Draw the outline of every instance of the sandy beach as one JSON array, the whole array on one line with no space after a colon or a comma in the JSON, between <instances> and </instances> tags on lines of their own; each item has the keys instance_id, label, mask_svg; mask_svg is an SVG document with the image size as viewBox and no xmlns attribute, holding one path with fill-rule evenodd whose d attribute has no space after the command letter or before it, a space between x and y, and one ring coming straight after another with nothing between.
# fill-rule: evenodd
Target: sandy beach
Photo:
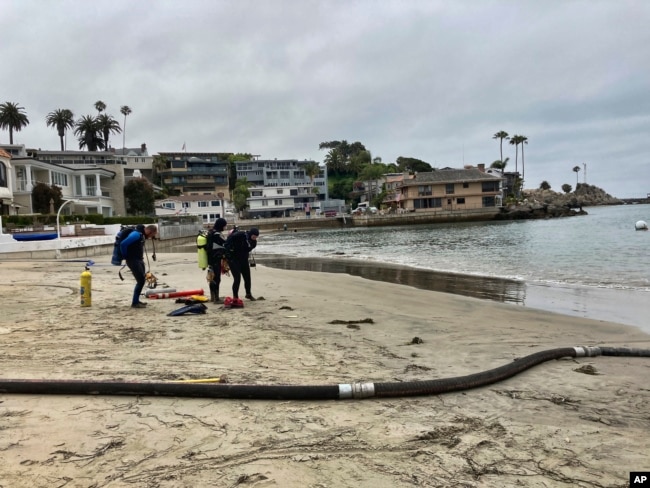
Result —
<instances>
[{"instance_id":1,"label":"sandy beach","mask_svg":"<svg viewBox=\"0 0 650 488\"><path fill-rule=\"evenodd\" d=\"M650 358L596 357L549 361L494 385L441 395L383 399L298 401L125 396L0 394L0 487L382 487L625 487L631 471L650 471L650 385ZM406 382L463 376L501 366L538 351L562 347L591 346L650 348L650 335L632 326L556 314L513 305L338 274L273 269L259 264L253 271L253 293L260 299L236 310L209 303L207 313L174 317L166 315L181 306L172 299L148 300L145 311L129 308L134 281L127 270L121 282L107 255L93 265L92 307L80 307L79 280L83 262L2 262L0 337L4 352L0 360L3 379L38 379L168 381L226 377L230 384L277 385L331 385L356 382ZM197 268L194 254L160 254L152 267L161 287L208 290L204 272ZM223 277L221 295L230 295L231 278Z\"/></svg>"}]
</instances>

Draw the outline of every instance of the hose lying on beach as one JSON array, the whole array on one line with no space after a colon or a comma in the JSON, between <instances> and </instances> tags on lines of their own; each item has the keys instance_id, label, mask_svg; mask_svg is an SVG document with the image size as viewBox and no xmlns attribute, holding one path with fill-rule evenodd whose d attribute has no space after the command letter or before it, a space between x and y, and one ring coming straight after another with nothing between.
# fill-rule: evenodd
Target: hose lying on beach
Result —
<instances>
[{"instance_id":1,"label":"hose lying on beach","mask_svg":"<svg viewBox=\"0 0 650 488\"><path fill-rule=\"evenodd\" d=\"M17 394L50 394L73 395L81 394L98 395L128 395L273 400L324 400L419 396L426 395L434 395L484 386L504 380L534 366L553 359L560 359L566 357L590 357L601 356L650 357L650 350L631 348L623 348L578 346L541 351L522 358L516 359L512 363L483 372L464 376L445 379L422 381L387 383L363 383L305 386L295 385L243 385L223 383L209 384L183 381L177 382L153 382L62 380L27 380L23 379L5 380L0 379L0 393Z\"/></svg>"}]
</instances>

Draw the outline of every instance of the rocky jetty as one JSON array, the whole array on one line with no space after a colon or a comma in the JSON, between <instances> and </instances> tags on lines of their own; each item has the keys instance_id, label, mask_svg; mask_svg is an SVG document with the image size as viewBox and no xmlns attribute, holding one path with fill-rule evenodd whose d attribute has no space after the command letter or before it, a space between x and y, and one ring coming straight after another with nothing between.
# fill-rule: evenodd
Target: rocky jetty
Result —
<instances>
[{"instance_id":1,"label":"rocky jetty","mask_svg":"<svg viewBox=\"0 0 650 488\"><path fill-rule=\"evenodd\" d=\"M610 195L600 188L586 184L579 184L574 192L566 193L561 193L550 190L524 190L522 201L505 206L495 219L499 220L532 219L564 217L587 214L582 207L623 204L622 201Z\"/></svg>"},{"instance_id":2,"label":"rocky jetty","mask_svg":"<svg viewBox=\"0 0 650 488\"><path fill-rule=\"evenodd\" d=\"M560 206L568 206L572 208L578 208L591 206L610 205L622 204L622 201L610 195L600 188L587 184L578 184L575 192L565 193L561 193L550 190L542 190L540 189L524 191L524 198L530 202Z\"/></svg>"}]
</instances>

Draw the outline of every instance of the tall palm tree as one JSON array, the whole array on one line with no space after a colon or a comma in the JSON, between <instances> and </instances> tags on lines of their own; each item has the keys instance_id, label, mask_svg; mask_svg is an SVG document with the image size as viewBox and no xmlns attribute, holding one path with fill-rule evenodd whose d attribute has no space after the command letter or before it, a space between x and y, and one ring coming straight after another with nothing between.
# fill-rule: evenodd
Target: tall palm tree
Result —
<instances>
[{"instance_id":1,"label":"tall palm tree","mask_svg":"<svg viewBox=\"0 0 650 488\"><path fill-rule=\"evenodd\" d=\"M85 115L76 122L74 133L78 138L79 144L79 148L82 149L85 147L90 151L96 151L105 147L100 128L96 118L90 115Z\"/></svg>"},{"instance_id":2,"label":"tall palm tree","mask_svg":"<svg viewBox=\"0 0 650 488\"><path fill-rule=\"evenodd\" d=\"M13 144L13 131L19 131L24 127L26 127L29 123L27 116L24 112L24 107L20 107L17 103L7 102L0 104L0 129L9 129L10 144Z\"/></svg>"},{"instance_id":3,"label":"tall palm tree","mask_svg":"<svg viewBox=\"0 0 650 488\"><path fill-rule=\"evenodd\" d=\"M576 191L578 186L579 171L581 170L580 166L576 166L571 170L574 171L576 174Z\"/></svg>"},{"instance_id":4,"label":"tall palm tree","mask_svg":"<svg viewBox=\"0 0 650 488\"><path fill-rule=\"evenodd\" d=\"M49 113L46 118L47 127L56 127L60 139L61 151L65 151L65 146L64 141L66 130L74 128L74 114L68 109L58 109Z\"/></svg>"},{"instance_id":5,"label":"tall palm tree","mask_svg":"<svg viewBox=\"0 0 650 488\"><path fill-rule=\"evenodd\" d=\"M517 135L513 135L510 139L510 143L511 145L515 145L516 152L515 167L515 172L518 172L518 147L521 142L521 138L522 136Z\"/></svg>"},{"instance_id":6,"label":"tall palm tree","mask_svg":"<svg viewBox=\"0 0 650 488\"><path fill-rule=\"evenodd\" d=\"M103 101L99 100L100 101L95 102L94 106L97 111L99 116L106 108L106 104Z\"/></svg>"},{"instance_id":7,"label":"tall palm tree","mask_svg":"<svg viewBox=\"0 0 650 488\"><path fill-rule=\"evenodd\" d=\"M132 113L132 111L130 107L125 105L121 107L120 111L123 116L124 114L123 135L123 149L125 149L126 148L125 143L126 123L126 117Z\"/></svg>"},{"instance_id":8,"label":"tall palm tree","mask_svg":"<svg viewBox=\"0 0 650 488\"><path fill-rule=\"evenodd\" d=\"M523 135L519 135L519 142L521 146L522 158L522 185L524 184L525 180L525 172L524 153L524 145L528 144L528 139L527 137Z\"/></svg>"},{"instance_id":9,"label":"tall palm tree","mask_svg":"<svg viewBox=\"0 0 650 488\"><path fill-rule=\"evenodd\" d=\"M500 143L500 161L503 161L502 145L504 139L509 139L509 135L507 132L503 131L498 131L500 132L495 133L493 137L493 139L499 139Z\"/></svg>"},{"instance_id":10,"label":"tall palm tree","mask_svg":"<svg viewBox=\"0 0 650 488\"><path fill-rule=\"evenodd\" d=\"M109 149L109 138L111 133L121 133L122 130L118 121L111 116L107 114L100 114L96 119L98 127L101 132L103 136L104 146L106 151L110 150Z\"/></svg>"}]
</instances>

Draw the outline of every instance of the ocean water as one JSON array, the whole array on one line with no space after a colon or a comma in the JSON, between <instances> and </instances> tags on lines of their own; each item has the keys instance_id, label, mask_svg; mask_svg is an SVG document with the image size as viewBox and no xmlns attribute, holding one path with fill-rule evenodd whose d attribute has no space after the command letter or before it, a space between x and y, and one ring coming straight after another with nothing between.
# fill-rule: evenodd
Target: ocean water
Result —
<instances>
[{"instance_id":1,"label":"ocean water","mask_svg":"<svg viewBox=\"0 0 650 488\"><path fill-rule=\"evenodd\" d=\"M650 223L650 205L625 205L585 208L589 215L543 220L433 224L429 225L339 229L293 232L289 231L263 236L258 245L258 253L304 259L296 261L320 263L317 270L362 274L339 267L350 267L355 262L380 265L392 269L405 269L420 277L404 284L423 285L433 280L431 272L447 277L447 281L456 283L455 289L442 290L461 294L464 286L469 288L468 295L481 297L481 289L492 290L486 298L574 315L623 323L640 327L650 333L650 231L635 231L635 224L639 219ZM276 260L271 265L282 267L294 267ZM385 279L393 282L396 278L388 272ZM315 269L304 265L300 269Z\"/></svg>"}]
</instances>

